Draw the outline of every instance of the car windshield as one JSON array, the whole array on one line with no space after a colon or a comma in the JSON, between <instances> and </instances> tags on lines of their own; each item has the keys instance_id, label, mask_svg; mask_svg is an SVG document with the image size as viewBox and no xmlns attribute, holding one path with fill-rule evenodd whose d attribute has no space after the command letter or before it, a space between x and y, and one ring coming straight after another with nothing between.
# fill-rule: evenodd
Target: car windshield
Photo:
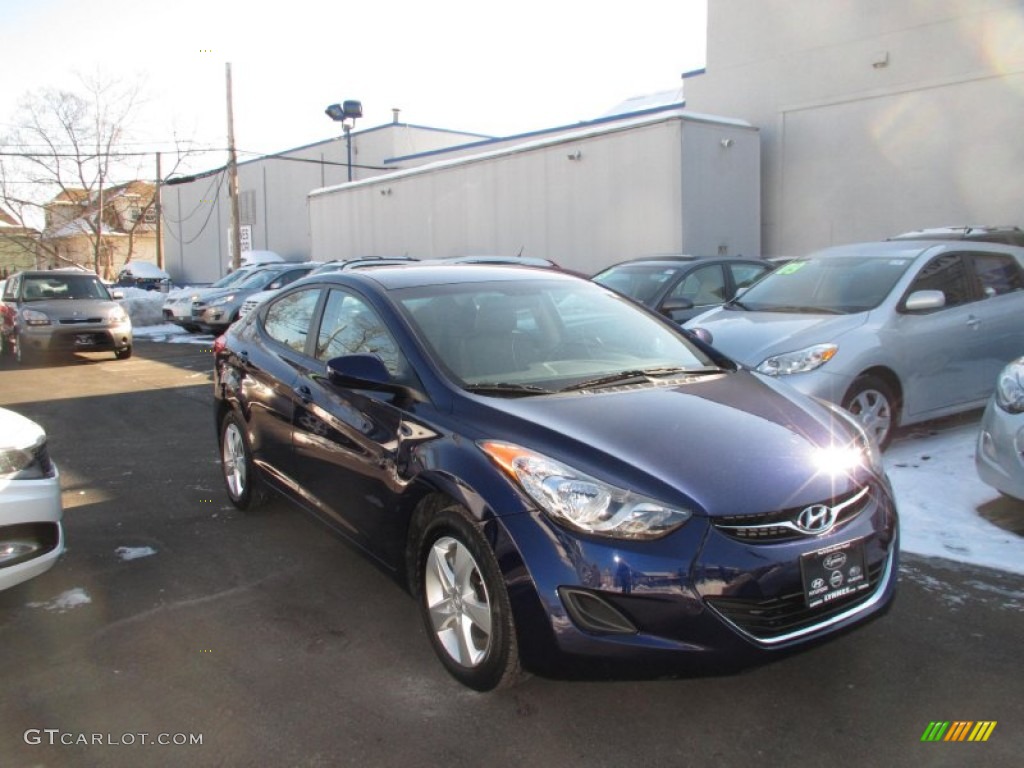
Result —
<instances>
[{"instance_id":1,"label":"car windshield","mask_svg":"<svg viewBox=\"0 0 1024 768\"><path fill-rule=\"evenodd\" d=\"M730 309L777 312L794 312L816 314L844 314L868 311L879 305L891 291L913 261L912 257L901 253L889 258L850 255L794 259L768 275L726 306Z\"/></svg>"},{"instance_id":2,"label":"car windshield","mask_svg":"<svg viewBox=\"0 0 1024 768\"><path fill-rule=\"evenodd\" d=\"M239 288L261 288L280 273L278 270L268 269L263 269L252 273L235 285Z\"/></svg>"},{"instance_id":3,"label":"car windshield","mask_svg":"<svg viewBox=\"0 0 1024 768\"><path fill-rule=\"evenodd\" d=\"M23 297L26 302L56 300L91 299L110 300L110 296L106 288L96 275L67 275L54 273L43 276L26 276L23 291Z\"/></svg>"},{"instance_id":4,"label":"car windshield","mask_svg":"<svg viewBox=\"0 0 1024 768\"><path fill-rule=\"evenodd\" d=\"M625 295L643 304L651 304L668 281L679 271L677 267L661 265L623 265L611 267L593 277L593 281Z\"/></svg>"},{"instance_id":5,"label":"car windshield","mask_svg":"<svg viewBox=\"0 0 1024 768\"><path fill-rule=\"evenodd\" d=\"M239 283L252 274L252 271L234 271L221 278L210 286L212 288L218 288L227 287Z\"/></svg>"},{"instance_id":6,"label":"car windshield","mask_svg":"<svg viewBox=\"0 0 1024 768\"><path fill-rule=\"evenodd\" d=\"M496 395L533 394L682 379L719 372L716 362L686 339L682 332L656 319L618 295L587 281L519 281L469 282L429 286L395 291L408 319L435 358L457 383L468 389Z\"/></svg>"}]
</instances>

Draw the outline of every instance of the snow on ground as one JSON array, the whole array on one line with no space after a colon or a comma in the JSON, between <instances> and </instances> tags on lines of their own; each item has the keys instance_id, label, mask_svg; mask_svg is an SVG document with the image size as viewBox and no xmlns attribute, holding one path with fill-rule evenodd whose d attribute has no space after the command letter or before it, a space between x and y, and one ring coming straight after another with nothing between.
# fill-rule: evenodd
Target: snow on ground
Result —
<instances>
[{"instance_id":1,"label":"snow on ground","mask_svg":"<svg viewBox=\"0 0 1024 768\"><path fill-rule=\"evenodd\" d=\"M131 287L113 289L122 291L125 297L118 301L131 318L133 329L135 328L163 323L162 307L168 295L157 291L148 291L143 289Z\"/></svg>"},{"instance_id":2,"label":"snow on ground","mask_svg":"<svg viewBox=\"0 0 1024 768\"><path fill-rule=\"evenodd\" d=\"M894 488L901 520L901 547L903 551L929 557L939 557L964 563L1024 574L1024 502L1004 497L979 479L974 466L975 441L979 427L980 411L972 415L923 425L897 438L884 455L885 464ZM135 337L170 343L213 344L213 336L187 333L177 325L162 323L135 328Z\"/></svg>"},{"instance_id":3,"label":"snow on ground","mask_svg":"<svg viewBox=\"0 0 1024 768\"><path fill-rule=\"evenodd\" d=\"M932 423L921 430L912 430L894 442L885 454L885 464L894 488L901 520L901 548L908 552L1024 574L1024 502L1007 498L978 479L974 464L975 444L979 427L980 413L971 418Z\"/></svg>"},{"instance_id":4,"label":"snow on ground","mask_svg":"<svg viewBox=\"0 0 1024 768\"><path fill-rule=\"evenodd\" d=\"M81 605L88 604L92 602L91 598L85 590L81 588L75 588L62 593L50 601L44 602L33 602L26 604L31 608L42 608L49 611L56 611L59 613L64 613Z\"/></svg>"}]
</instances>

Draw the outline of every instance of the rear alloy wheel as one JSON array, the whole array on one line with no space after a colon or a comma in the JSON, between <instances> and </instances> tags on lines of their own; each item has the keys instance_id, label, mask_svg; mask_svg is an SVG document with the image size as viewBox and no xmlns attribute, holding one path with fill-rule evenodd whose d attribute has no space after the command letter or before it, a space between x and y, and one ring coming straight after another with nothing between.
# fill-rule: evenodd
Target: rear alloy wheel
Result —
<instances>
[{"instance_id":1,"label":"rear alloy wheel","mask_svg":"<svg viewBox=\"0 0 1024 768\"><path fill-rule=\"evenodd\" d=\"M478 691L485 691L513 683L519 677L519 659L513 619L505 585L490 547L459 507L452 506L439 512L427 527L421 539L418 569L420 606L425 625L436 654L451 674L463 684Z\"/></svg>"},{"instance_id":2,"label":"rear alloy wheel","mask_svg":"<svg viewBox=\"0 0 1024 768\"><path fill-rule=\"evenodd\" d=\"M880 449L884 450L890 443L898 423L896 399L889 385L880 378L870 375L864 375L855 380L843 401L842 406L853 415L876 441Z\"/></svg>"},{"instance_id":3,"label":"rear alloy wheel","mask_svg":"<svg viewBox=\"0 0 1024 768\"><path fill-rule=\"evenodd\" d=\"M229 498L234 506L242 510L253 510L264 501L265 492L256 475L250 447L243 425L234 413L228 413L222 421L220 438L222 470Z\"/></svg>"}]
</instances>

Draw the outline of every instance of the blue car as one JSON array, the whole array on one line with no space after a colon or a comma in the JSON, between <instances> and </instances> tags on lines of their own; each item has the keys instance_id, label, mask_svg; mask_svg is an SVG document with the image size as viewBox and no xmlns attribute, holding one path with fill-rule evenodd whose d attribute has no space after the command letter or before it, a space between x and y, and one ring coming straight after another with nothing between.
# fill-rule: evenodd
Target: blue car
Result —
<instances>
[{"instance_id":1,"label":"blue car","mask_svg":"<svg viewBox=\"0 0 1024 768\"><path fill-rule=\"evenodd\" d=\"M297 281L234 325L215 344L215 417L227 494L235 507L251 509L272 489L311 511L389 572L416 597L434 651L454 678L479 691L514 682L522 670L557 676L588 670L687 672L765 661L883 614L894 599L899 519L874 442L847 413L734 363L668 320L597 284L555 271L514 267L414 265L320 274Z\"/></svg>"}]
</instances>

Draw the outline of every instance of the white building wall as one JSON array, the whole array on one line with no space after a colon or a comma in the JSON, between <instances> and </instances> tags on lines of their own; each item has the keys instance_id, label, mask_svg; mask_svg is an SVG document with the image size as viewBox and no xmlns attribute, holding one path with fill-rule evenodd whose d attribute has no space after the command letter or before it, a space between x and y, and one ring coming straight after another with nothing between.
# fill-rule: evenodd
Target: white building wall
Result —
<instances>
[{"instance_id":1,"label":"white building wall","mask_svg":"<svg viewBox=\"0 0 1024 768\"><path fill-rule=\"evenodd\" d=\"M954 224L1021 224L1020 200L1024 198L1024 144L1017 137L1024 118L1024 5L1017 0L814 0L716 0L709 4L707 72L686 79L687 108L739 117L760 127L762 138L763 239L767 255L793 254L830 244L880 238L906 230Z\"/></svg>"},{"instance_id":2,"label":"white building wall","mask_svg":"<svg viewBox=\"0 0 1024 768\"><path fill-rule=\"evenodd\" d=\"M431 164L412 170L313 193L309 199L314 259L379 255L408 255L431 258L476 254L521 255L553 259L566 268L592 273L612 263L645 254L691 252L701 255L757 256L760 252L759 233L757 132L748 126L690 118L676 112L653 119L582 130L468 158ZM683 158L713 151L715 159ZM684 193L695 210L688 211ZM729 138L729 151L720 143Z\"/></svg>"},{"instance_id":3,"label":"white building wall","mask_svg":"<svg viewBox=\"0 0 1024 768\"><path fill-rule=\"evenodd\" d=\"M238 165L241 224L251 227L252 249L274 251L291 261L309 260L312 249L306 196L311 190L348 181L348 148L343 136ZM223 169L211 176L163 188L164 240L165 268L177 282L212 282L227 272L230 261L228 229L230 220L227 174ZM478 139L478 135L395 123L352 133L353 179L362 179L385 172L387 160L398 155L429 151Z\"/></svg>"}]
</instances>

